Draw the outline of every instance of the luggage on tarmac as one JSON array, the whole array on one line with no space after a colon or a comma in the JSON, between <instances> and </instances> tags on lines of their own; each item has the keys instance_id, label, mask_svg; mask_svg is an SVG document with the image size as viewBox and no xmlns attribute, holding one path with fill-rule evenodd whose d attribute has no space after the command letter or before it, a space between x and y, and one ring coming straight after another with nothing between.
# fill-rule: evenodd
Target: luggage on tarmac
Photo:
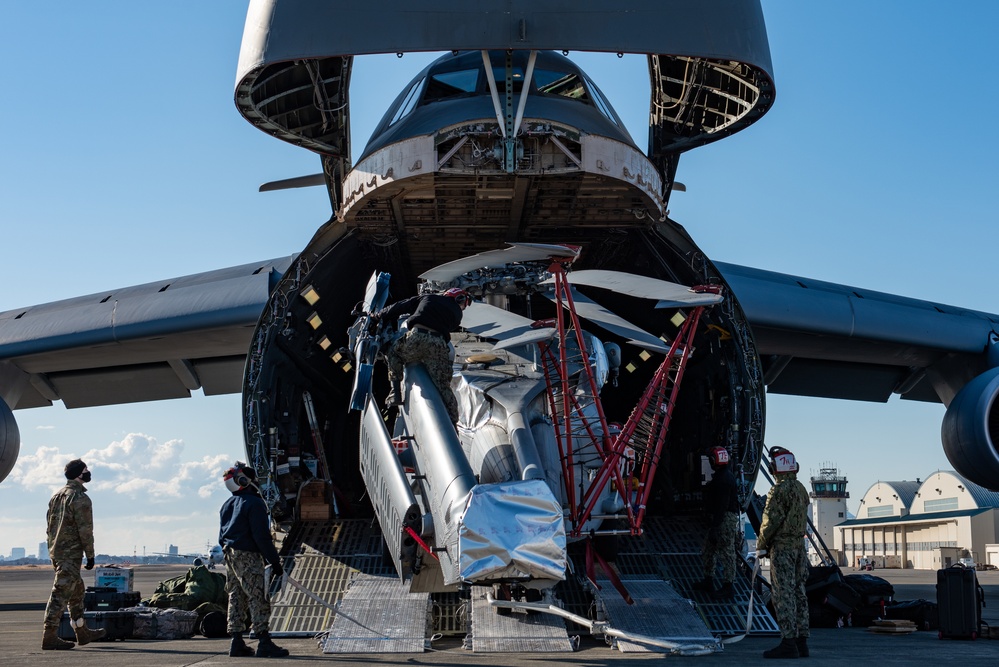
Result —
<instances>
[{"instance_id":1,"label":"luggage on tarmac","mask_svg":"<svg viewBox=\"0 0 999 667\"><path fill-rule=\"evenodd\" d=\"M845 582L854 592L856 596L856 606L852 613L852 625L859 627L869 627L877 620L885 618L885 607L892 601L894 594L894 588L892 584L883 578L869 574L849 574L844 577Z\"/></svg>"},{"instance_id":2,"label":"luggage on tarmac","mask_svg":"<svg viewBox=\"0 0 999 667\"><path fill-rule=\"evenodd\" d=\"M936 588L939 619L939 638L955 638L974 639L979 636L981 625L981 611L984 604L984 592L977 579L975 570L958 565L938 570Z\"/></svg>"},{"instance_id":3,"label":"luggage on tarmac","mask_svg":"<svg viewBox=\"0 0 999 667\"><path fill-rule=\"evenodd\" d=\"M98 641L110 641L130 639L133 635L134 619L135 615L132 611L122 610L118 611L84 611L84 617L87 627L91 630L106 629L106 635ZM57 636L61 639L69 641L76 641L76 636L68 612L64 612L57 631Z\"/></svg>"},{"instance_id":4,"label":"luggage on tarmac","mask_svg":"<svg viewBox=\"0 0 999 667\"><path fill-rule=\"evenodd\" d=\"M859 607L861 603L860 597L854 589L848 584L844 582L833 586L827 589L825 594L824 603L844 615L849 615Z\"/></svg>"},{"instance_id":5,"label":"luggage on tarmac","mask_svg":"<svg viewBox=\"0 0 999 667\"><path fill-rule=\"evenodd\" d=\"M134 618L132 635L136 638L145 639L176 639L193 637L198 616L197 612L171 608L167 609L147 607L136 607L128 610L134 614Z\"/></svg>"},{"instance_id":6,"label":"luggage on tarmac","mask_svg":"<svg viewBox=\"0 0 999 667\"><path fill-rule=\"evenodd\" d=\"M894 598L894 588L892 584L883 578L869 574L849 574L844 577L845 582L859 594L861 605L877 605L882 606Z\"/></svg>"},{"instance_id":7,"label":"luggage on tarmac","mask_svg":"<svg viewBox=\"0 0 999 667\"><path fill-rule=\"evenodd\" d=\"M824 627L829 628L847 624L851 613L856 609L860 599L854 590L846 583L839 566L813 566L809 568L809 575L805 587L809 605L810 627Z\"/></svg>"},{"instance_id":8,"label":"luggage on tarmac","mask_svg":"<svg viewBox=\"0 0 999 667\"><path fill-rule=\"evenodd\" d=\"M918 630L939 630L939 620L937 603L923 599L898 602L892 602L884 607L884 618L894 620L908 620L914 622Z\"/></svg>"},{"instance_id":9,"label":"luggage on tarmac","mask_svg":"<svg viewBox=\"0 0 999 667\"><path fill-rule=\"evenodd\" d=\"M116 588L106 587L87 587L84 596L84 611L115 611L119 609L138 606L142 595L138 592L119 592Z\"/></svg>"},{"instance_id":10,"label":"luggage on tarmac","mask_svg":"<svg viewBox=\"0 0 999 667\"><path fill-rule=\"evenodd\" d=\"M806 594L810 599L823 597L825 590L831 585L843 582L843 577L839 567L834 565L828 566L810 566L808 578L806 582Z\"/></svg>"}]
</instances>

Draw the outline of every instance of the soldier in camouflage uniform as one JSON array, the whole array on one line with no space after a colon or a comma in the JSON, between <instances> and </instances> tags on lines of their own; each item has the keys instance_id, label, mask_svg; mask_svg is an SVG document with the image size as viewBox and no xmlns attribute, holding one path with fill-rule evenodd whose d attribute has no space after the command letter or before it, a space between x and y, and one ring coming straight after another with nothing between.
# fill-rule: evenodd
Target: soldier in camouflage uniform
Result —
<instances>
[{"instance_id":1,"label":"soldier in camouflage uniform","mask_svg":"<svg viewBox=\"0 0 999 667\"><path fill-rule=\"evenodd\" d=\"M459 330L463 311L471 301L470 295L462 289L452 288L441 294L428 294L403 300L391 305L372 315L372 320L394 326L396 320L404 314L410 314L406 321L408 332L395 342L387 352L390 379L393 384L393 394L397 400L401 398L396 387L403 376L404 366L409 363L423 363L444 402L452 423L457 423L459 417L457 401L451 389L453 369L450 353L450 333Z\"/></svg>"},{"instance_id":2,"label":"soldier in camouflage uniform","mask_svg":"<svg viewBox=\"0 0 999 667\"><path fill-rule=\"evenodd\" d=\"M708 516L709 526L702 553L704 579L692 587L696 590L706 591L715 599L729 599L734 597L734 581L736 562L736 545L740 509L737 482L729 467L729 453L724 447L716 446L707 453L714 474L703 490L704 506ZM719 564L721 568L721 588L715 591L715 575Z\"/></svg>"},{"instance_id":3,"label":"soldier in camouflage uniform","mask_svg":"<svg viewBox=\"0 0 999 667\"><path fill-rule=\"evenodd\" d=\"M274 644L269 634L270 607L265 578L265 560L271 564L273 573L278 576L283 575L283 568L269 531L267 508L254 483L256 474L253 468L237 462L223 477L226 486L233 494L223 505L220 511L220 529L219 542L223 549L227 577L226 588L228 596L227 629L232 638L229 655L233 657L253 656L255 651L244 643L243 636L248 611L253 631L259 639L255 655L259 657L285 657L289 651Z\"/></svg>"},{"instance_id":4,"label":"soldier in camouflage uniform","mask_svg":"<svg viewBox=\"0 0 999 667\"><path fill-rule=\"evenodd\" d=\"M777 647L764 652L764 658L795 658L808 656L809 614L805 585L808 575L808 567L804 541L809 497L807 490L795 477L799 467L792 453L782 447L774 447L770 449L771 469L776 480L767 498L757 543L758 552L767 551L771 562L772 599L782 639Z\"/></svg>"},{"instance_id":5,"label":"soldier in camouflage uniform","mask_svg":"<svg viewBox=\"0 0 999 667\"><path fill-rule=\"evenodd\" d=\"M94 640L101 639L106 633L106 629L90 630L86 625L84 615L84 583L80 573L82 560L86 555L86 570L92 570L95 564L92 505L83 485L91 481L91 474L84 462L76 458L65 466L66 485L52 496L47 513L47 544L55 575L53 586L45 611L42 650L62 650L75 648L73 643L58 638L58 630L64 611L69 608L71 623L79 645L83 646Z\"/></svg>"}]
</instances>

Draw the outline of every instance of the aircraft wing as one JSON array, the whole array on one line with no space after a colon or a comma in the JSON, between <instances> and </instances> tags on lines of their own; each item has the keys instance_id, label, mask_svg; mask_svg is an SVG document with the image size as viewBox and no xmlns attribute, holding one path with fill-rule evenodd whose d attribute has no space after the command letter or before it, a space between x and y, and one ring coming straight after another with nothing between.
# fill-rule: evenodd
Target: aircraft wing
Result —
<instances>
[{"instance_id":1,"label":"aircraft wing","mask_svg":"<svg viewBox=\"0 0 999 667\"><path fill-rule=\"evenodd\" d=\"M294 259L285 257L140 285L0 313L0 395L12 409L46 406L59 399L70 408L186 397L199 387L208 395L239 392L245 359L253 331L272 289Z\"/></svg>"},{"instance_id":2,"label":"aircraft wing","mask_svg":"<svg viewBox=\"0 0 999 667\"><path fill-rule=\"evenodd\" d=\"M763 363L768 392L775 393L886 402L893 392L907 399L949 404L956 392L975 376L999 364L999 349L994 346L999 330L999 316L946 305L726 263L715 262L748 318Z\"/></svg>"}]
</instances>

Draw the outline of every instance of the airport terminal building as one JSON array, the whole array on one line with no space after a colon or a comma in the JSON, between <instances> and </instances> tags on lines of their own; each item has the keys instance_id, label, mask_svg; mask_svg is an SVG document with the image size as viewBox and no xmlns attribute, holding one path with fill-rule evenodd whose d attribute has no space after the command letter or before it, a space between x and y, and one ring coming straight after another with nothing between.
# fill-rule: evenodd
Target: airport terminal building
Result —
<instances>
[{"instance_id":1,"label":"airport terminal building","mask_svg":"<svg viewBox=\"0 0 999 667\"><path fill-rule=\"evenodd\" d=\"M845 562L840 564L856 567L865 558L876 567L896 567L920 569L937 569L950 566L963 558L973 558L976 563L988 563L999 567L999 492L990 491L967 480L956 472L938 471L923 481L878 482L871 486L861 501L857 517L836 525L836 547Z\"/></svg>"}]
</instances>

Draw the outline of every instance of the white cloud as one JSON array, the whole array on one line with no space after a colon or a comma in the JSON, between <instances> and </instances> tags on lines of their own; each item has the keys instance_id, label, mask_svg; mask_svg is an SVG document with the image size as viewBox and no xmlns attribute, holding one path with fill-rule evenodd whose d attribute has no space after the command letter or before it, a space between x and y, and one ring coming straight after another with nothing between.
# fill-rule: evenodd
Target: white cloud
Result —
<instances>
[{"instance_id":1,"label":"white cloud","mask_svg":"<svg viewBox=\"0 0 999 667\"><path fill-rule=\"evenodd\" d=\"M121 440L113 442L101 449L91 449L81 456L92 472L93 480L88 487L93 493L110 493L130 499L157 502L173 501L182 498L210 498L215 491L223 489L220 476L229 464L229 456L224 454L209 454L192 461L183 461L184 444L182 440L174 439L161 443L155 438L141 433L130 433ZM65 483L64 466L78 454L62 454L59 448L42 446L33 454L21 455L10 476L10 481L21 486L26 490L40 490L47 487L51 493Z\"/></svg>"},{"instance_id":2,"label":"white cloud","mask_svg":"<svg viewBox=\"0 0 999 667\"><path fill-rule=\"evenodd\" d=\"M22 486L27 490L36 490L47 487L53 490L65 484L65 465L76 456L72 455L62 455L58 447L47 447L43 446L38 448L34 454L26 455L22 453L10 474L8 481Z\"/></svg>"},{"instance_id":3,"label":"white cloud","mask_svg":"<svg viewBox=\"0 0 999 667\"><path fill-rule=\"evenodd\" d=\"M158 471L178 466L184 447L183 440L174 439L161 444L154 438L140 433L130 433L120 441L113 442L105 448L88 451L84 458L93 472L105 464L117 470L126 469L132 471L142 470L147 471Z\"/></svg>"},{"instance_id":4,"label":"white cloud","mask_svg":"<svg viewBox=\"0 0 999 667\"><path fill-rule=\"evenodd\" d=\"M52 425L39 425L34 428L37 430L54 430L56 427Z\"/></svg>"}]
</instances>

